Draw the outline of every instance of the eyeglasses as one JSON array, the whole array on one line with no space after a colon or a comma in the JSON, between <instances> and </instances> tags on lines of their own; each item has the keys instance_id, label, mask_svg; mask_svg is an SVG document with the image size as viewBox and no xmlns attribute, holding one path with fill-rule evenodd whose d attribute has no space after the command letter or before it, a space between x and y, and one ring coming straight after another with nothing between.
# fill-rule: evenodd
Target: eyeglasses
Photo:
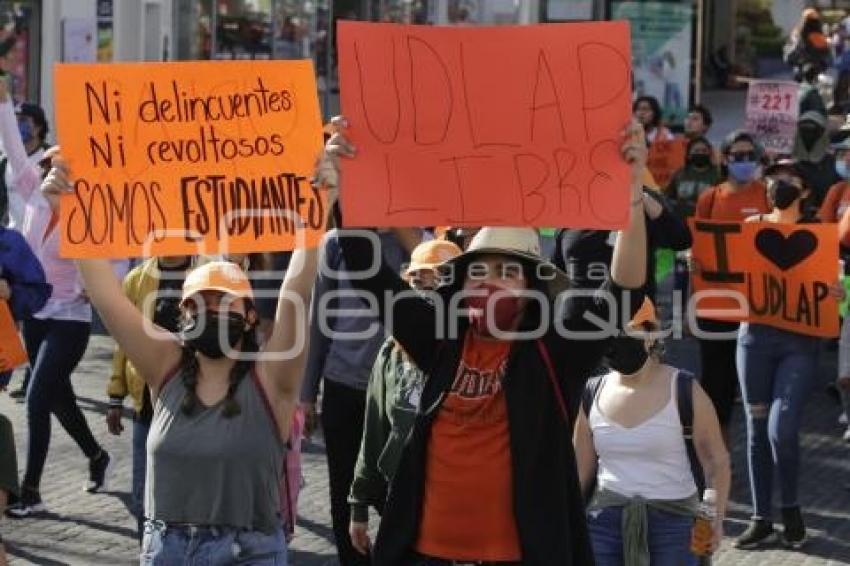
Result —
<instances>
[{"instance_id":1,"label":"eyeglasses","mask_svg":"<svg viewBox=\"0 0 850 566\"><path fill-rule=\"evenodd\" d=\"M733 162L754 161L758 158L756 154L753 150L748 152L734 152L729 154L729 160Z\"/></svg>"}]
</instances>

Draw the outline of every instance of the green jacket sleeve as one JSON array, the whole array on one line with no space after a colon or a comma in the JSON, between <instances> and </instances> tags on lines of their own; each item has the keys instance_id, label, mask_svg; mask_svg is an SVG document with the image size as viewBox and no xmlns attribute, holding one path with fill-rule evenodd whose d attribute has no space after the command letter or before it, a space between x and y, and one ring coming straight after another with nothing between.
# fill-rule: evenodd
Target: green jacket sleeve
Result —
<instances>
[{"instance_id":1,"label":"green jacket sleeve","mask_svg":"<svg viewBox=\"0 0 850 566\"><path fill-rule=\"evenodd\" d=\"M392 338L388 338L379 352L370 375L367 393L364 430L348 501L352 507L352 520L358 522L366 522L368 518L368 509L370 505L379 509L383 507L386 498L387 480L379 469L378 462L388 440L391 429L391 425L386 409L387 390L386 379L395 369L393 352L397 346Z\"/></svg>"}]
</instances>

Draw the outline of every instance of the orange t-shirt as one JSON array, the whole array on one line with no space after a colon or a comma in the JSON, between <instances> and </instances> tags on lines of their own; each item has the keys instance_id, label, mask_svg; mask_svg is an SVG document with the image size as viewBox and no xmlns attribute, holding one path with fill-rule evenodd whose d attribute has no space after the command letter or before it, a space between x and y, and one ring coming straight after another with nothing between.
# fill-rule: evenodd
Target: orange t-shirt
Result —
<instances>
[{"instance_id":1,"label":"orange t-shirt","mask_svg":"<svg viewBox=\"0 0 850 566\"><path fill-rule=\"evenodd\" d=\"M753 181L741 190L733 191L727 183L723 183L703 192L698 199L696 207L696 217L713 220L740 221L752 215L769 213L771 208L768 202L766 187L762 181Z\"/></svg>"},{"instance_id":2,"label":"orange t-shirt","mask_svg":"<svg viewBox=\"0 0 850 566\"><path fill-rule=\"evenodd\" d=\"M833 185L829 190L819 211L818 216L821 221L827 223L837 222L844 216L844 212L850 208L850 185L847 181L842 181Z\"/></svg>"},{"instance_id":3,"label":"orange t-shirt","mask_svg":"<svg viewBox=\"0 0 850 566\"><path fill-rule=\"evenodd\" d=\"M428 444L422 515L416 550L425 555L452 560L521 561L521 554L513 507L512 465L506 400L502 387L510 346L509 342L478 340L470 332L465 340L462 358L453 384L434 421Z\"/></svg>"}]
</instances>

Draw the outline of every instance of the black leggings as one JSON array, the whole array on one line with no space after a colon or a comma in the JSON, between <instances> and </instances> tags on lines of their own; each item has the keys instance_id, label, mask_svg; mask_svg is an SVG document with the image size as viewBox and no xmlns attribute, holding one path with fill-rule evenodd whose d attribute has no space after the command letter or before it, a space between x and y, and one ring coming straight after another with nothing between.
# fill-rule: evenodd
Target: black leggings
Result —
<instances>
[{"instance_id":1,"label":"black leggings","mask_svg":"<svg viewBox=\"0 0 850 566\"><path fill-rule=\"evenodd\" d=\"M30 319L23 323L23 333L32 368L32 376L27 397L27 415L29 430L26 471L22 486L38 490L48 451L51 432L51 414L55 415L63 427L76 442L87 458L91 459L99 454L100 448L93 436L84 416L77 403L70 379L71 375L86 351L91 326L88 322L75 321Z\"/></svg>"},{"instance_id":2,"label":"black leggings","mask_svg":"<svg viewBox=\"0 0 850 566\"><path fill-rule=\"evenodd\" d=\"M347 500L354 475L354 471L363 433L365 412L366 392L362 391L324 379L321 417L326 448L329 477L332 523L339 559L341 566L368 566L370 562L369 558L359 553L352 545L349 534L350 506Z\"/></svg>"},{"instance_id":3,"label":"black leggings","mask_svg":"<svg viewBox=\"0 0 850 566\"><path fill-rule=\"evenodd\" d=\"M699 338L701 365L700 381L703 388L712 401L716 411L721 426L727 427L731 419L734 403L738 387L738 378L736 362L737 338L721 340L703 338ZM723 322L704 319L698 319L699 329L704 332L717 333L732 333L738 329L738 323Z\"/></svg>"}]
</instances>

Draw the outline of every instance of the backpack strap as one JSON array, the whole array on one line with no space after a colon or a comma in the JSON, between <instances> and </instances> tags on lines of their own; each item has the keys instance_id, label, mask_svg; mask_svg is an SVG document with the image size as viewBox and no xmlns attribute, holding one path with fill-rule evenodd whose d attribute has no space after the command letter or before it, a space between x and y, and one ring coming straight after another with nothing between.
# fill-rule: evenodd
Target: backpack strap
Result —
<instances>
[{"instance_id":1,"label":"backpack strap","mask_svg":"<svg viewBox=\"0 0 850 566\"><path fill-rule=\"evenodd\" d=\"M676 377L677 383L677 402L682 431L691 470L700 498L706 487L705 475L697 454L693 438L693 423L694 419L693 398L693 388L694 374L684 370L678 370Z\"/></svg>"},{"instance_id":2,"label":"backpack strap","mask_svg":"<svg viewBox=\"0 0 850 566\"><path fill-rule=\"evenodd\" d=\"M587 381L582 394L582 409L586 417L589 417L592 406L601 389L605 376L601 375L592 378Z\"/></svg>"},{"instance_id":3,"label":"backpack strap","mask_svg":"<svg viewBox=\"0 0 850 566\"><path fill-rule=\"evenodd\" d=\"M557 378L551 358L548 349L540 338L536 342L541 356L546 366L549 379L554 391L562 419L565 424L570 424L569 416L562 390Z\"/></svg>"}]
</instances>

